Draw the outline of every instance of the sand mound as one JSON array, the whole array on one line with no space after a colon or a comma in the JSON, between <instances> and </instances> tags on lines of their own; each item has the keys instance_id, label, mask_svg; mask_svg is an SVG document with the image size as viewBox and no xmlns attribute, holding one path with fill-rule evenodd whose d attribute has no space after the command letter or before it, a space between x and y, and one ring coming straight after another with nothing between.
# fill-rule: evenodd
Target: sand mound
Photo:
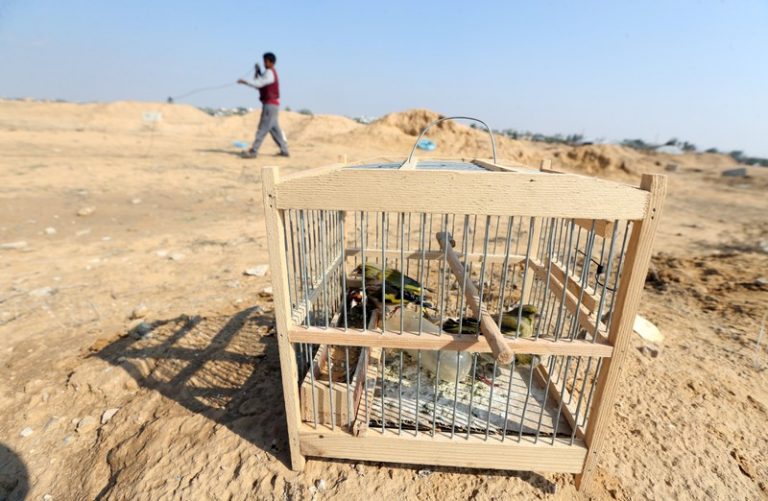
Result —
<instances>
[{"instance_id":1,"label":"sand mound","mask_svg":"<svg viewBox=\"0 0 768 501\"><path fill-rule=\"evenodd\" d=\"M444 115L425 109L413 109L402 112L398 112L389 114L375 121L370 125L375 129L382 126L393 127L410 136L418 136L425 127L430 123L436 120L444 117ZM447 121L436 125L431 130L433 134L438 131L457 133L464 129L468 132L470 128L462 126L453 121Z\"/></svg>"}]
</instances>

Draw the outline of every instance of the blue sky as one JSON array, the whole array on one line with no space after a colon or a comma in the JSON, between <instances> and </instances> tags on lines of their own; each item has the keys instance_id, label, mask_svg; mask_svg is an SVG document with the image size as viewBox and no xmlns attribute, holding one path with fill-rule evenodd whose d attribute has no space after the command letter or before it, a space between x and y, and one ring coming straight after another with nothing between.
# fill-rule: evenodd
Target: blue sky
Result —
<instances>
[{"instance_id":1,"label":"blue sky","mask_svg":"<svg viewBox=\"0 0 768 501\"><path fill-rule=\"evenodd\" d=\"M491 126L549 133L578 133L610 140L639 137L651 141L665 141L671 137L689 140L700 146L742 151L768 157L768 1L528 2L285 2L169 1L91 2L72 0L0 0L0 97L61 98L76 101L106 101L124 99L157 101L200 87L223 85L245 75L265 50L277 53L283 104L320 113L373 116L420 106L448 114L465 114L485 119ZM257 93L240 85L193 95L182 101L201 106L258 106Z\"/></svg>"}]
</instances>

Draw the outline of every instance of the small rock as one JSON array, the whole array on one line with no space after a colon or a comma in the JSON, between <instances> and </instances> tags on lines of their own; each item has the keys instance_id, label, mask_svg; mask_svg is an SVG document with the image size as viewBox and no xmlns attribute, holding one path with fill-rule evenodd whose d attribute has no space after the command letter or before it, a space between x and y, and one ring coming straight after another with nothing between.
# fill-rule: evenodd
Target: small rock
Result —
<instances>
[{"instance_id":1,"label":"small rock","mask_svg":"<svg viewBox=\"0 0 768 501\"><path fill-rule=\"evenodd\" d=\"M417 473L420 478L425 478L431 475L432 473L432 471L428 469L419 469Z\"/></svg>"},{"instance_id":2,"label":"small rock","mask_svg":"<svg viewBox=\"0 0 768 501\"><path fill-rule=\"evenodd\" d=\"M326 490L326 483L324 479L319 479L315 481L314 485L318 492L322 492Z\"/></svg>"},{"instance_id":3,"label":"small rock","mask_svg":"<svg viewBox=\"0 0 768 501\"><path fill-rule=\"evenodd\" d=\"M79 421L76 427L76 431L79 433L86 433L96 428L98 423L94 417L90 416L86 416Z\"/></svg>"},{"instance_id":4,"label":"small rock","mask_svg":"<svg viewBox=\"0 0 768 501\"><path fill-rule=\"evenodd\" d=\"M132 332L139 338L144 338L149 337L153 328L153 325L147 322L143 321L138 323L134 328L133 326Z\"/></svg>"},{"instance_id":5,"label":"small rock","mask_svg":"<svg viewBox=\"0 0 768 501\"><path fill-rule=\"evenodd\" d=\"M119 408L112 408L105 411L104 412L101 417L101 423L102 425L107 423L119 410Z\"/></svg>"},{"instance_id":6,"label":"small rock","mask_svg":"<svg viewBox=\"0 0 768 501\"><path fill-rule=\"evenodd\" d=\"M270 287L266 287L260 291L259 295L262 297L272 297L273 293L273 290L271 286Z\"/></svg>"},{"instance_id":7,"label":"small rock","mask_svg":"<svg viewBox=\"0 0 768 501\"><path fill-rule=\"evenodd\" d=\"M64 445L69 445L75 441L75 437L70 435L67 435L63 440Z\"/></svg>"},{"instance_id":8,"label":"small rock","mask_svg":"<svg viewBox=\"0 0 768 501\"><path fill-rule=\"evenodd\" d=\"M43 497L43 501L52 501L54 499L53 496L49 494L45 494Z\"/></svg>"},{"instance_id":9,"label":"small rock","mask_svg":"<svg viewBox=\"0 0 768 501\"><path fill-rule=\"evenodd\" d=\"M46 235L55 235L57 232L55 228L53 227L48 227L44 230Z\"/></svg>"},{"instance_id":10,"label":"small rock","mask_svg":"<svg viewBox=\"0 0 768 501\"><path fill-rule=\"evenodd\" d=\"M86 206L88 207L84 207L77 211L77 216L83 217L88 216L94 213L95 211L95 207L91 206Z\"/></svg>"},{"instance_id":11,"label":"small rock","mask_svg":"<svg viewBox=\"0 0 768 501\"><path fill-rule=\"evenodd\" d=\"M650 358L657 358L659 354L659 349L655 347L645 345L640 348L641 355L642 354L649 357Z\"/></svg>"},{"instance_id":12,"label":"small rock","mask_svg":"<svg viewBox=\"0 0 768 501\"><path fill-rule=\"evenodd\" d=\"M132 204L136 205L141 204L142 200L141 198L133 198L131 201Z\"/></svg>"},{"instance_id":13,"label":"small rock","mask_svg":"<svg viewBox=\"0 0 768 501\"><path fill-rule=\"evenodd\" d=\"M25 241L17 241L15 242L11 242L0 244L0 249L5 250L19 250L27 247L27 242Z\"/></svg>"},{"instance_id":14,"label":"small rock","mask_svg":"<svg viewBox=\"0 0 768 501\"><path fill-rule=\"evenodd\" d=\"M20 432L20 436L24 438L31 436L33 433L33 429L30 427L26 427Z\"/></svg>"},{"instance_id":15,"label":"small rock","mask_svg":"<svg viewBox=\"0 0 768 501\"><path fill-rule=\"evenodd\" d=\"M238 408L238 412L242 415L253 415L258 413L261 407L262 400L258 398L252 398L243 402Z\"/></svg>"},{"instance_id":16,"label":"small rock","mask_svg":"<svg viewBox=\"0 0 768 501\"><path fill-rule=\"evenodd\" d=\"M229 288L237 289L241 287L241 283L237 280L230 280L225 283L225 286Z\"/></svg>"},{"instance_id":17,"label":"small rock","mask_svg":"<svg viewBox=\"0 0 768 501\"><path fill-rule=\"evenodd\" d=\"M354 465L354 468L359 477L364 477L365 475L365 470L363 465L359 463Z\"/></svg>"},{"instance_id":18,"label":"small rock","mask_svg":"<svg viewBox=\"0 0 768 501\"><path fill-rule=\"evenodd\" d=\"M56 289L48 286L49 287L45 287L34 289L29 291L28 295L34 297L46 297L55 294Z\"/></svg>"},{"instance_id":19,"label":"small rock","mask_svg":"<svg viewBox=\"0 0 768 501\"><path fill-rule=\"evenodd\" d=\"M756 279L755 279L754 283L759 286L762 287L768 286L768 278L766 277L760 277Z\"/></svg>"},{"instance_id":20,"label":"small rock","mask_svg":"<svg viewBox=\"0 0 768 501\"><path fill-rule=\"evenodd\" d=\"M87 235L91 233L91 229L84 229L76 232L74 236L79 237Z\"/></svg>"},{"instance_id":21,"label":"small rock","mask_svg":"<svg viewBox=\"0 0 768 501\"><path fill-rule=\"evenodd\" d=\"M132 320L140 319L146 317L149 311L147 307L143 302L134 308L129 316L129 319Z\"/></svg>"},{"instance_id":22,"label":"small rock","mask_svg":"<svg viewBox=\"0 0 768 501\"><path fill-rule=\"evenodd\" d=\"M259 265L254 267L246 269L244 272L244 275L251 276L261 277L265 276L269 268L269 265Z\"/></svg>"},{"instance_id":23,"label":"small rock","mask_svg":"<svg viewBox=\"0 0 768 501\"><path fill-rule=\"evenodd\" d=\"M185 257L184 253L178 252L173 252L168 255L169 259L173 261L180 261L184 259Z\"/></svg>"},{"instance_id":24,"label":"small rock","mask_svg":"<svg viewBox=\"0 0 768 501\"><path fill-rule=\"evenodd\" d=\"M159 257L167 257L169 253L169 251L164 249L159 249L161 250L158 250L154 253Z\"/></svg>"},{"instance_id":25,"label":"small rock","mask_svg":"<svg viewBox=\"0 0 768 501\"><path fill-rule=\"evenodd\" d=\"M670 172L675 172L677 171L679 166L676 164L672 163L665 165L665 171Z\"/></svg>"}]
</instances>

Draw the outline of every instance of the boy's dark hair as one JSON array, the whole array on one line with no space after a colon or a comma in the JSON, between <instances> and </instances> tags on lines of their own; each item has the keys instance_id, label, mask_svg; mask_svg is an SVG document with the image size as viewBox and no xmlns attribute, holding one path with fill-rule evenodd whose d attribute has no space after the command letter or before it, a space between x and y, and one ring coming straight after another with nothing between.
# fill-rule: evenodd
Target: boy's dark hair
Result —
<instances>
[{"instance_id":1,"label":"boy's dark hair","mask_svg":"<svg viewBox=\"0 0 768 501\"><path fill-rule=\"evenodd\" d=\"M264 59L269 61L274 64L275 62L276 64L276 57L274 53L270 52L266 52L263 56Z\"/></svg>"}]
</instances>

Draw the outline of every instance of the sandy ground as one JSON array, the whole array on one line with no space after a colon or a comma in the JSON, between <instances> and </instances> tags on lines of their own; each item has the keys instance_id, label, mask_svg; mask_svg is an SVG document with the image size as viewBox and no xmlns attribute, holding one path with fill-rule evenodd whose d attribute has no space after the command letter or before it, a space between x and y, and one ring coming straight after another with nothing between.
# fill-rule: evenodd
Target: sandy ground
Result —
<instances>
[{"instance_id":1,"label":"sandy ground","mask_svg":"<svg viewBox=\"0 0 768 501\"><path fill-rule=\"evenodd\" d=\"M575 498L572 475L467 470L310 459L304 473L290 472L270 297L261 293L270 278L243 275L245 269L267 262L259 167L278 164L290 172L343 160L404 157L415 139L413 135L435 114L421 110L394 114L365 127L343 117L281 114L293 157L281 159L269 139L258 160L238 159L233 141L250 139L259 115L216 119L188 106L125 102L85 105L0 101L0 409L0 499L303 499L340 497L352 499L446 499ZM747 178L725 179L719 173L734 163L721 155L645 155L615 146L554 146L501 139L499 158L535 163L549 157L556 167L637 183L641 172L659 172L676 163L654 258L654 275L647 285L640 311L659 326L667 338L661 346L648 346L634 337L608 446L601 457L592 496L599 499L768 499L768 352L754 350L760 319L768 308L768 246L768 169L750 168ZM442 157L489 157L486 135L449 123L434 133ZM145 112L162 112L161 121L152 122ZM149 336L137 335L147 324L153 329Z\"/></svg>"}]
</instances>

